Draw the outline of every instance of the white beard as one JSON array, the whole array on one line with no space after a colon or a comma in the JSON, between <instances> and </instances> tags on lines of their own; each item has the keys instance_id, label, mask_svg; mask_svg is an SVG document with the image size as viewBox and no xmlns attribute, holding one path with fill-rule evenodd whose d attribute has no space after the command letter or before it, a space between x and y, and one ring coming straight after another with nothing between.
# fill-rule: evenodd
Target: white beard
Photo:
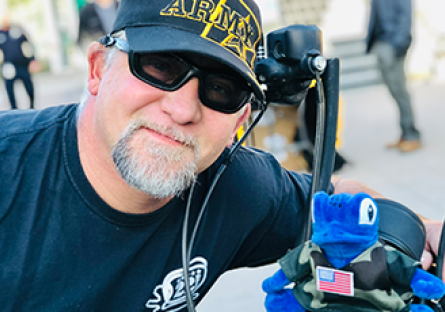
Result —
<instances>
[{"instance_id":1,"label":"white beard","mask_svg":"<svg viewBox=\"0 0 445 312\"><path fill-rule=\"evenodd\" d=\"M155 198L167 198L172 196L179 195L190 187L191 183L196 179L195 173L197 169L197 162L199 158L199 146L193 138L186 136L177 130L172 128L164 128L154 124L141 121L133 121L127 128L111 152L115 164L119 173L126 182L131 186ZM170 136L183 143L183 147L172 147L159 145L152 141L143 139L139 140L134 136L141 127L145 127ZM187 161L190 157L190 153L194 154L191 160ZM151 161L144 160L148 155ZM172 166L178 168L173 171Z\"/></svg>"}]
</instances>

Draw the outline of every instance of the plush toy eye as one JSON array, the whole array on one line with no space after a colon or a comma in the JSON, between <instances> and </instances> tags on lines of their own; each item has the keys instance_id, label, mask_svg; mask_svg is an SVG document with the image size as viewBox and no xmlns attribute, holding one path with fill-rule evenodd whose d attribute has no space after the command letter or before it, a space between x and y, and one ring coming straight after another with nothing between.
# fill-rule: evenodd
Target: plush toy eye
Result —
<instances>
[{"instance_id":1,"label":"plush toy eye","mask_svg":"<svg viewBox=\"0 0 445 312\"><path fill-rule=\"evenodd\" d=\"M374 203L370 198L366 198L361 202L360 207L359 225L360 224L367 224L371 225L374 224L377 216L377 208Z\"/></svg>"}]
</instances>

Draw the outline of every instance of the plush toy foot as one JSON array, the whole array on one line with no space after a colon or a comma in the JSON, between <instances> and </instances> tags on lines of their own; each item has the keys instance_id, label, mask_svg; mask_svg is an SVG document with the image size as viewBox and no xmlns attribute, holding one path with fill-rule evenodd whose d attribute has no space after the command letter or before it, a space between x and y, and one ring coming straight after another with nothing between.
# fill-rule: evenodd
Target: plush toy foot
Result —
<instances>
[{"instance_id":1,"label":"plush toy foot","mask_svg":"<svg viewBox=\"0 0 445 312\"><path fill-rule=\"evenodd\" d=\"M427 305L419 304L411 304L411 312L434 312L434 310L428 306Z\"/></svg>"},{"instance_id":2,"label":"plush toy foot","mask_svg":"<svg viewBox=\"0 0 445 312\"><path fill-rule=\"evenodd\" d=\"M414 294L420 298L427 299L439 299L444 296L445 292L445 285L441 279L421 269L417 269L415 273L411 282L411 287Z\"/></svg>"},{"instance_id":3,"label":"plush toy foot","mask_svg":"<svg viewBox=\"0 0 445 312\"><path fill-rule=\"evenodd\" d=\"M262 286L263 291L267 293L271 293L283 290L283 288L291 283L287 278L284 273L280 268L274 275L268 278L263 281Z\"/></svg>"},{"instance_id":4,"label":"plush toy foot","mask_svg":"<svg viewBox=\"0 0 445 312\"><path fill-rule=\"evenodd\" d=\"M294 296L291 289L284 288L291 283L287 278L282 270L280 269L272 276L268 278L263 281L262 286L263 291L267 293L265 301L265 307L268 312L305 312L304 308L300 305Z\"/></svg>"},{"instance_id":5,"label":"plush toy foot","mask_svg":"<svg viewBox=\"0 0 445 312\"><path fill-rule=\"evenodd\" d=\"M298 302L295 298L293 294L291 289L285 289L278 292L271 293L267 294L265 301L265 305L267 312L304 312L305 310Z\"/></svg>"}]
</instances>

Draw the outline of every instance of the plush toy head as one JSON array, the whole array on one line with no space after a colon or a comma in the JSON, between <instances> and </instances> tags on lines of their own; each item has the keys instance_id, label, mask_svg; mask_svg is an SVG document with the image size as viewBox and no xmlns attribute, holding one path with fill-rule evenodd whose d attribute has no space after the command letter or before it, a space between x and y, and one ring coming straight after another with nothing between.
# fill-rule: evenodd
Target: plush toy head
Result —
<instances>
[{"instance_id":1,"label":"plush toy head","mask_svg":"<svg viewBox=\"0 0 445 312\"><path fill-rule=\"evenodd\" d=\"M345 193L334 196L330 196L323 192L319 192L314 195L312 208L313 230L312 241L321 247L327 258L335 267L342 267L375 243L378 238L378 221L379 213L376 204L370 196L364 193L360 193L353 196Z\"/></svg>"},{"instance_id":2,"label":"plush toy head","mask_svg":"<svg viewBox=\"0 0 445 312\"><path fill-rule=\"evenodd\" d=\"M345 308L340 311L408 311L405 307L405 302L413 293L421 299L437 300L445 295L445 284L437 277L419 268L419 263L396 249L376 243L378 239L378 230L379 212L374 201L368 194L360 193L355 195L347 194L335 194L330 196L320 191L313 196L313 230L312 241L296 247L279 260L281 268L272 276L263 281L262 288L267 293L265 304L267 312L338 311L340 306ZM411 304L409 312L434 312L431 308L424 304ZM363 258L358 258L353 265L348 265L361 254ZM337 269L333 269L326 263L326 259ZM320 248L326 258L320 257ZM287 287L294 282L293 290ZM349 288L352 284L350 279L354 280L353 287Z\"/></svg>"}]
</instances>

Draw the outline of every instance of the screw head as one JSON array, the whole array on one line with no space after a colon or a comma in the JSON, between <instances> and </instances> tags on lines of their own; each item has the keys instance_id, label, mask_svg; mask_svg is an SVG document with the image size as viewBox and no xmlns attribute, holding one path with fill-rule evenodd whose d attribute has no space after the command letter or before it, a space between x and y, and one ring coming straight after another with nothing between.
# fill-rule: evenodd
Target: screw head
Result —
<instances>
[{"instance_id":1,"label":"screw head","mask_svg":"<svg viewBox=\"0 0 445 312\"><path fill-rule=\"evenodd\" d=\"M313 59L312 64L316 70L320 72L324 71L327 65L327 60L322 56L318 56Z\"/></svg>"}]
</instances>

